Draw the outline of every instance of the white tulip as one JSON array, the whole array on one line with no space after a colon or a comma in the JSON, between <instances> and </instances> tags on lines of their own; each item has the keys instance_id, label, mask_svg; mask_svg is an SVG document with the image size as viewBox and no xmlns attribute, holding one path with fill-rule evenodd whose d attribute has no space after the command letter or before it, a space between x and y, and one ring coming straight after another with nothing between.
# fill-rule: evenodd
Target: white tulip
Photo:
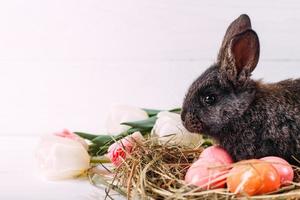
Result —
<instances>
[{"instance_id":1,"label":"white tulip","mask_svg":"<svg viewBox=\"0 0 300 200\"><path fill-rule=\"evenodd\" d=\"M174 144L185 146L195 147L199 145L203 142L202 137L202 135L198 134L191 133L187 130L186 130L181 121L180 115L178 114L166 111L165 111L158 113L157 118L158 116L158 118L152 130L152 136L158 137L158 139L161 143L165 143Z\"/></svg>"},{"instance_id":2,"label":"white tulip","mask_svg":"<svg viewBox=\"0 0 300 200\"><path fill-rule=\"evenodd\" d=\"M125 125L121 125L120 123L125 122L130 122L135 121L144 120L148 118L148 114L143 110L139 108L130 106L123 105L119 105L111 108L110 112L106 121L106 125L107 133L113 135L115 135L125 131L129 129L130 127Z\"/></svg>"},{"instance_id":3,"label":"white tulip","mask_svg":"<svg viewBox=\"0 0 300 200\"><path fill-rule=\"evenodd\" d=\"M78 142L83 145L83 146L87 151L89 147L89 146L87 142L81 137L72 132L71 132L67 129L65 129L60 132L58 132L54 133L54 135L70 139Z\"/></svg>"},{"instance_id":4,"label":"white tulip","mask_svg":"<svg viewBox=\"0 0 300 200\"><path fill-rule=\"evenodd\" d=\"M76 141L71 139L53 135L51 135L42 137L40 141L36 150L36 158L39 170L42 175L48 179L53 180L58 179L62 179L71 178L80 175L88 169L90 165L90 157L88 153L82 144Z\"/></svg>"}]
</instances>

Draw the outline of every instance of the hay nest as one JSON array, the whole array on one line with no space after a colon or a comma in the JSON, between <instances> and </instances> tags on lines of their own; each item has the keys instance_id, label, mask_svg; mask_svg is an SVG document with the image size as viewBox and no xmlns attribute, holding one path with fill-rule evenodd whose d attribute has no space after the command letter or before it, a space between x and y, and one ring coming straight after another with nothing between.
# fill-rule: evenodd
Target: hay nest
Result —
<instances>
[{"instance_id":1,"label":"hay nest","mask_svg":"<svg viewBox=\"0 0 300 200\"><path fill-rule=\"evenodd\" d=\"M137 143L134 147L132 152L127 157L124 163L113 171L113 176L106 176L106 181L109 179L108 185L107 182L103 181L103 173L93 170L92 174L93 178L91 179L94 185L95 183L94 179L96 174L102 179L101 184L105 183L108 187L106 191L108 196L111 189L112 189L125 196L129 199L151 199L155 200L164 199L178 199L182 200L193 199L197 200L222 199L300 199L300 184L298 183L300 179L300 168L294 167L295 176L294 183L270 194L248 197L239 197L225 189L202 190L196 187L197 186L187 185L184 181L184 177L188 169L193 162L197 160L204 147L192 149L175 145L161 145L151 138L142 143Z\"/></svg>"}]
</instances>

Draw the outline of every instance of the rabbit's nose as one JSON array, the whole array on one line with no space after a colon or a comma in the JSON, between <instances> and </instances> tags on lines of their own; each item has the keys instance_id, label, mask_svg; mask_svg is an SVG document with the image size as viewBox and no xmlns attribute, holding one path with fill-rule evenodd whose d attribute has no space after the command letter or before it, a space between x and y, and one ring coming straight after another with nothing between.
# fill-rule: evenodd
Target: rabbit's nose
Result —
<instances>
[{"instance_id":1,"label":"rabbit's nose","mask_svg":"<svg viewBox=\"0 0 300 200\"><path fill-rule=\"evenodd\" d=\"M195 115L195 113L197 113L195 109L189 107L185 108L183 106L181 113L181 118L182 122L184 122L188 120L190 120L188 119Z\"/></svg>"},{"instance_id":2,"label":"rabbit's nose","mask_svg":"<svg viewBox=\"0 0 300 200\"><path fill-rule=\"evenodd\" d=\"M203 124L201 120L194 114L188 111L186 111L182 117L184 118L183 123L184 127L189 131L193 133L198 133L202 132L203 128Z\"/></svg>"}]
</instances>

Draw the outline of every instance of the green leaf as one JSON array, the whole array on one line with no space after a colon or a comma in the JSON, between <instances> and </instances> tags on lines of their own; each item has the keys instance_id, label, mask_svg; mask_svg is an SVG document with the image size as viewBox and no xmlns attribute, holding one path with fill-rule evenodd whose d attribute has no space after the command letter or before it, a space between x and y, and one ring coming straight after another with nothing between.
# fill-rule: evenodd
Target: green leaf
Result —
<instances>
[{"instance_id":1,"label":"green leaf","mask_svg":"<svg viewBox=\"0 0 300 200\"><path fill-rule=\"evenodd\" d=\"M144 129L138 128L131 128L126 131L128 132L126 133L131 134L138 131L142 132Z\"/></svg>"},{"instance_id":2,"label":"green leaf","mask_svg":"<svg viewBox=\"0 0 300 200\"><path fill-rule=\"evenodd\" d=\"M156 116L158 113L162 111L163 110L151 109L147 109L143 108L143 110L147 113L149 117Z\"/></svg>"},{"instance_id":3,"label":"green leaf","mask_svg":"<svg viewBox=\"0 0 300 200\"><path fill-rule=\"evenodd\" d=\"M92 134L81 132L74 132L75 134L83 138L88 140L92 140L97 137L99 136L97 135Z\"/></svg>"},{"instance_id":4,"label":"green leaf","mask_svg":"<svg viewBox=\"0 0 300 200\"><path fill-rule=\"evenodd\" d=\"M180 108L175 108L168 111L171 112L175 113L180 114L180 113L182 109Z\"/></svg>"},{"instance_id":5,"label":"green leaf","mask_svg":"<svg viewBox=\"0 0 300 200\"><path fill-rule=\"evenodd\" d=\"M159 112L166 111L164 110L150 109L143 108L143 109L149 116L150 117L156 116ZM177 113L179 114L181 112L181 108L175 108L167 111Z\"/></svg>"},{"instance_id":6,"label":"green leaf","mask_svg":"<svg viewBox=\"0 0 300 200\"><path fill-rule=\"evenodd\" d=\"M133 128L151 129L152 129L157 119L157 117L155 116L153 117L151 117L145 120L138 121L132 122L128 122L120 123L123 125L127 125L132 127Z\"/></svg>"},{"instance_id":7,"label":"green leaf","mask_svg":"<svg viewBox=\"0 0 300 200\"><path fill-rule=\"evenodd\" d=\"M213 145L213 143L214 145L213 140L209 139L205 139L203 143L200 145L206 148Z\"/></svg>"},{"instance_id":8,"label":"green leaf","mask_svg":"<svg viewBox=\"0 0 300 200\"><path fill-rule=\"evenodd\" d=\"M95 138L90 141L100 146L104 146L106 144L111 141L115 141L114 140L115 137L110 135L100 135Z\"/></svg>"},{"instance_id":9,"label":"green leaf","mask_svg":"<svg viewBox=\"0 0 300 200\"><path fill-rule=\"evenodd\" d=\"M102 156L106 154L108 150L109 146L114 142L111 142L111 143L104 146L92 145L90 149L89 148L89 153L93 156Z\"/></svg>"},{"instance_id":10,"label":"green leaf","mask_svg":"<svg viewBox=\"0 0 300 200\"><path fill-rule=\"evenodd\" d=\"M127 131L128 135L132 134L133 133L138 131L141 132L142 135L144 136L148 134L152 129L152 127L148 128L131 128L128 130Z\"/></svg>"},{"instance_id":11,"label":"green leaf","mask_svg":"<svg viewBox=\"0 0 300 200\"><path fill-rule=\"evenodd\" d=\"M105 149L106 151L103 152L103 150L100 155L100 152L103 147L96 144L91 144L89 147L88 151L91 156L100 156L105 154L106 152L107 154L107 150L108 148Z\"/></svg>"}]
</instances>

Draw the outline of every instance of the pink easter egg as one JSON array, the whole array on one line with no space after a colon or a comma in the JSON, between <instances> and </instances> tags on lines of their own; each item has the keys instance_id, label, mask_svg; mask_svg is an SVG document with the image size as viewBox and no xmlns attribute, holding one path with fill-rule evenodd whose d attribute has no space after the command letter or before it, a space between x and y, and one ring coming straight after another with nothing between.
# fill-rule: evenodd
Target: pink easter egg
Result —
<instances>
[{"instance_id":1,"label":"pink easter egg","mask_svg":"<svg viewBox=\"0 0 300 200\"><path fill-rule=\"evenodd\" d=\"M286 185L293 180L294 176L294 172L290 164L285 160L279 157L272 156L268 156L260 159L261 160L268 162L275 168L277 172L280 177L280 180L282 185Z\"/></svg>"},{"instance_id":2,"label":"pink easter egg","mask_svg":"<svg viewBox=\"0 0 300 200\"><path fill-rule=\"evenodd\" d=\"M201 158L194 162L188 170L185 177L185 183L195 185L200 187L203 189L207 189L224 188L225 186L226 180L226 175L228 172L228 168L223 166L225 165L221 162L213 159L205 158Z\"/></svg>"},{"instance_id":3,"label":"pink easter egg","mask_svg":"<svg viewBox=\"0 0 300 200\"><path fill-rule=\"evenodd\" d=\"M224 164L229 164L233 163L233 160L226 150L218 146L211 146L207 148L203 150L204 151L200 154L200 158L208 158L212 159L217 160Z\"/></svg>"}]
</instances>

